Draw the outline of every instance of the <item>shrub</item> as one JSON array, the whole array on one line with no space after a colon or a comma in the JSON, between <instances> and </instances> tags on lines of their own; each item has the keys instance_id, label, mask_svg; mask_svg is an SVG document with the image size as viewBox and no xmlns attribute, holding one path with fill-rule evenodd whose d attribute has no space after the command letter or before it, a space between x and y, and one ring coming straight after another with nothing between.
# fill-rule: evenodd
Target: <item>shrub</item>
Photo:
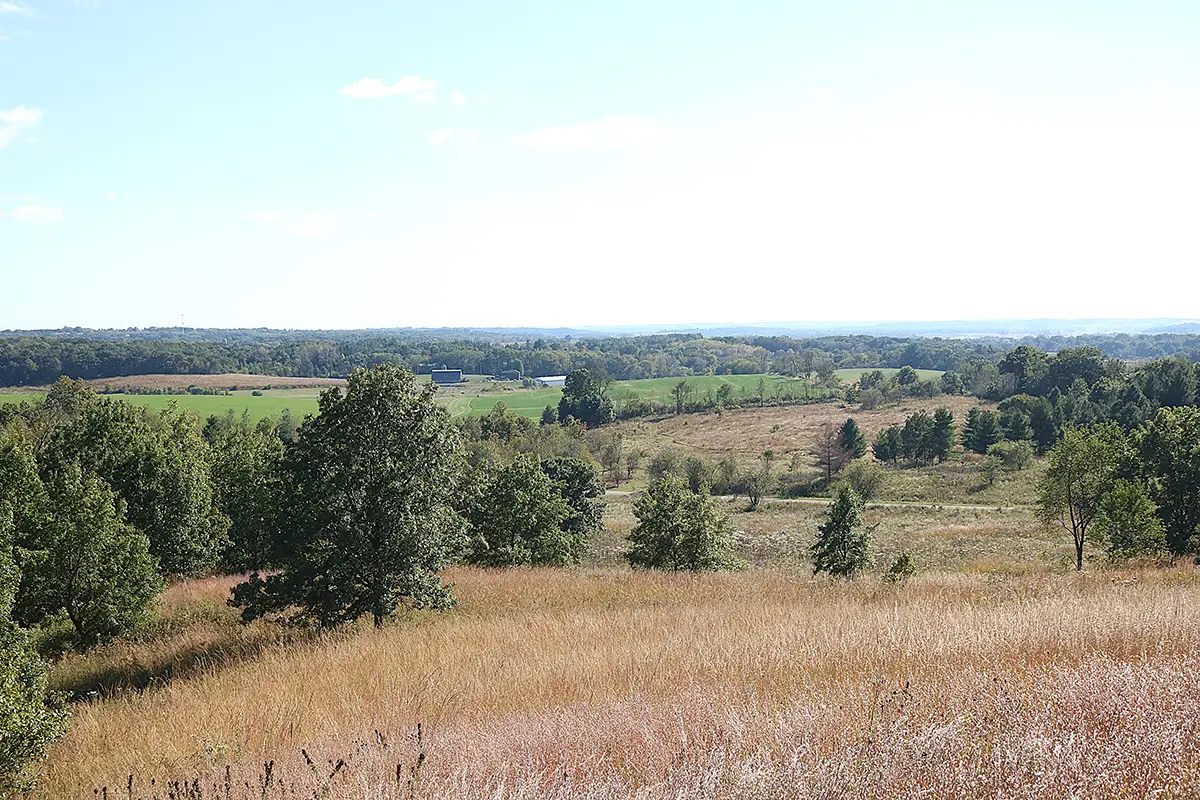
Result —
<instances>
[{"instance_id":1,"label":"shrub","mask_svg":"<svg viewBox=\"0 0 1200 800\"><path fill-rule=\"evenodd\" d=\"M868 502L877 497L887 479L887 471L878 463L866 461L854 461L842 474L842 481L856 492L864 503Z\"/></svg>"},{"instance_id":2,"label":"shrub","mask_svg":"<svg viewBox=\"0 0 1200 800\"><path fill-rule=\"evenodd\" d=\"M988 457L997 457L1001 469L1005 471L1020 471L1028 468L1033 464L1034 456L1033 445L1028 441L1006 441L997 443L990 446L987 451Z\"/></svg>"},{"instance_id":3,"label":"shrub","mask_svg":"<svg viewBox=\"0 0 1200 800\"><path fill-rule=\"evenodd\" d=\"M668 475L681 475L679 456L672 450L664 450L655 454L650 461L647 468L648 477L652 482L659 480Z\"/></svg>"},{"instance_id":4,"label":"shrub","mask_svg":"<svg viewBox=\"0 0 1200 800\"><path fill-rule=\"evenodd\" d=\"M732 553L732 538L728 520L720 512L714 499L703 488L699 494L691 492L684 480L677 476L669 475L654 482L636 502L633 509L638 521L629 537L631 548L626 557L632 566L673 571L713 571L735 568L741 566Z\"/></svg>"},{"instance_id":5,"label":"shrub","mask_svg":"<svg viewBox=\"0 0 1200 800\"><path fill-rule=\"evenodd\" d=\"M893 561L884 574L883 580L890 584L904 583L918 572L916 564L911 552L906 550Z\"/></svg>"},{"instance_id":6,"label":"shrub","mask_svg":"<svg viewBox=\"0 0 1200 800\"><path fill-rule=\"evenodd\" d=\"M44 757L48 746L63 733L66 716L55 698L47 698L45 665L33 651L26 634L6 619L0 608L0 797L17 796L31 787L32 781L27 768Z\"/></svg>"}]
</instances>

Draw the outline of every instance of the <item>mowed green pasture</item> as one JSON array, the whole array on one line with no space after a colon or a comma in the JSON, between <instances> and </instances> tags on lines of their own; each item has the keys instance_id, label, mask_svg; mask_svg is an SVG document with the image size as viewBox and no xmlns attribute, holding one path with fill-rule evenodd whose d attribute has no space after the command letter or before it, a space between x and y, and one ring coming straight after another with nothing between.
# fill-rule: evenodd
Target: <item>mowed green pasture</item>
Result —
<instances>
[{"instance_id":1,"label":"mowed green pasture","mask_svg":"<svg viewBox=\"0 0 1200 800\"><path fill-rule=\"evenodd\" d=\"M253 396L248 393L228 395L108 395L133 404L159 411L173 404L178 408L192 411L202 420L214 415L223 415L231 410L238 415L246 412L252 422L268 417L278 416L287 408L299 419L308 414L316 414L318 409L316 390L281 390L265 392L262 396ZM39 400L41 396L36 394L0 394L0 404L9 403L32 402Z\"/></svg>"},{"instance_id":2,"label":"mowed green pasture","mask_svg":"<svg viewBox=\"0 0 1200 800\"><path fill-rule=\"evenodd\" d=\"M473 397L455 397L447 404L454 416L469 414L479 416L487 413L501 400L518 415L539 419L546 405L556 406L563 395L561 389L545 388L532 390L513 390L505 392L493 392ZM733 386L736 397L756 396L760 379L765 381L767 398L785 393L804 394L804 385L801 380L772 374L751 374L747 375L714 375L692 376L685 379L692 388L692 399L700 399L724 384ZM618 405L622 400L632 397L662 403L673 402L672 391L682 378L675 377L613 382L609 389L609 395ZM810 386L813 397L819 396L820 390Z\"/></svg>"},{"instance_id":3,"label":"mowed green pasture","mask_svg":"<svg viewBox=\"0 0 1200 800\"><path fill-rule=\"evenodd\" d=\"M836 370L836 375L842 382L851 383L858 381L864 374L876 371L880 372L886 377L892 376L899 372L899 368L849 368ZM944 372L939 370L917 369L917 373L922 380L926 380L939 378Z\"/></svg>"}]
</instances>

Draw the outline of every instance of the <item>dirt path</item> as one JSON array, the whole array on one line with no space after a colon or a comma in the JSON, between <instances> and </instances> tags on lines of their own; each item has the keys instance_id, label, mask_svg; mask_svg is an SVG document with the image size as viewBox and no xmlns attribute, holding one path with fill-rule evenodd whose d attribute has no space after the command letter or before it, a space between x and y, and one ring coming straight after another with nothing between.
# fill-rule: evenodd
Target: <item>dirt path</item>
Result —
<instances>
[{"instance_id":1,"label":"dirt path","mask_svg":"<svg viewBox=\"0 0 1200 800\"><path fill-rule=\"evenodd\" d=\"M1012 512L1027 510L1028 506L1000 506L888 501L867 503L867 508L904 508L942 510L966 510ZM829 505L833 502L833 498L763 498L761 504L796 504ZM607 497L627 497L642 494L638 491L609 490L605 493ZM718 496L722 499L735 499L735 495Z\"/></svg>"}]
</instances>

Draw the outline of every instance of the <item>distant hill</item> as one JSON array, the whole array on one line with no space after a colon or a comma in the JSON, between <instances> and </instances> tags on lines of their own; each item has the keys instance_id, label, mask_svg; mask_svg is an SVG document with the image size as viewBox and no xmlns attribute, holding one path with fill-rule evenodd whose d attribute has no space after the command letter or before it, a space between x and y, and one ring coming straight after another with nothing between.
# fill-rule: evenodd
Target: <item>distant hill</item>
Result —
<instances>
[{"instance_id":1,"label":"distant hill","mask_svg":"<svg viewBox=\"0 0 1200 800\"><path fill-rule=\"evenodd\" d=\"M166 327L103 329L72 327L53 329L0 331L0 338L25 337L86 339L108 341L155 341L240 342L336 340L385 336L411 340L471 340L497 342L525 341L538 338L557 339L579 339L678 333L701 334L705 336L777 336L812 337L855 334L894 337L939 337L968 338L1044 336L1075 336L1089 334L1200 333L1200 321L1170 318L1152 319L1097 318L1093 319L1023 319L920 321L861 321L737 323L693 323L579 327L478 327L335 329L206 328Z\"/></svg>"}]
</instances>

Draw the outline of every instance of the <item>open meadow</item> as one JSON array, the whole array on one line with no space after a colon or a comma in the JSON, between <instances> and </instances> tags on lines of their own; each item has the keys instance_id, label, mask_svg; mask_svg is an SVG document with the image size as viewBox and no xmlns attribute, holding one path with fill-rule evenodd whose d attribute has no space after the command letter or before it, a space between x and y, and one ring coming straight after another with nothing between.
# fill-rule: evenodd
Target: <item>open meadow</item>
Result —
<instances>
[{"instance_id":1,"label":"open meadow","mask_svg":"<svg viewBox=\"0 0 1200 800\"><path fill-rule=\"evenodd\" d=\"M627 557L652 459L667 453L712 463L731 456L741 470L759 468L770 450L777 475L814 475L820 431L853 417L867 440L910 415L946 407L960 426L971 408L995 406L963 395L907 399L873 410L842 402L757 406L630 420L576 435L593 456L615 438L639 460L603 498L604 518L578 567L486 569L458 564L442 571L459 604L448 612L406 610L374 627L365 619L332 630L289 625L267 616L244 624L227 600L240 575L177 581L157 598L148 619L115 641L58 658L49 675L50 687L70 700L70 725L42 765L35 797L218 798L645 798L899 798L1188 797L1200 792L1200 615L1200 573L1191 562L1146 558L1119 566L1093 541L1076 573L1071 535L1037 521L1033 501L1047 458L1016 471L988 472L984 457L955 448L943 463L890 463L860 521L869 535L869 560L855 581L815 576L811 550L839 480L810 497L719 496L711 502L727 524L736 571L692 575L630 569ZM438 394L454 414L482 414L500 398L519 415L536 416L561 390L511 390L475 378ZM319 387L239 388L229 395L126 395L132 402L211 404L315 402ZM609 389L666 400L674 380L617 383ZM916 563L916 576L890 583L884 572L903 555ZM757 392L759 376L740 376L735 391ZM695 379L696 391L712 391L725 378ZM799 382L776 377L771 391L788 391ZM539 427L530 436L568 435Z\"/></svg>"},{"instance_id":2,"label":"open meadow","mask_svg":"<svg viewBox=\"0 0 1200 800\"><path fill-rule=\"evenodd\" d=\"M1199 580L1193 567L1072 574L1045 568L1015 576L991 572L930 572L898 588L868 578L854 583L814 580L801 568L697 576L635 573L623 569L450 571L462 605L451 613L414 613L377 631L363 625L323 637L261 623L241 628L225 604L229 579L175 585L160 601L160 624L144 637L63 661L54 675L58 687L97 692L74 709L70 733L53 748L39 796L186 797L468 798L885 797L1186 797L1200 790L1200 737L1195 709L1200 700Z\"/></svg>"}]
</instances>

